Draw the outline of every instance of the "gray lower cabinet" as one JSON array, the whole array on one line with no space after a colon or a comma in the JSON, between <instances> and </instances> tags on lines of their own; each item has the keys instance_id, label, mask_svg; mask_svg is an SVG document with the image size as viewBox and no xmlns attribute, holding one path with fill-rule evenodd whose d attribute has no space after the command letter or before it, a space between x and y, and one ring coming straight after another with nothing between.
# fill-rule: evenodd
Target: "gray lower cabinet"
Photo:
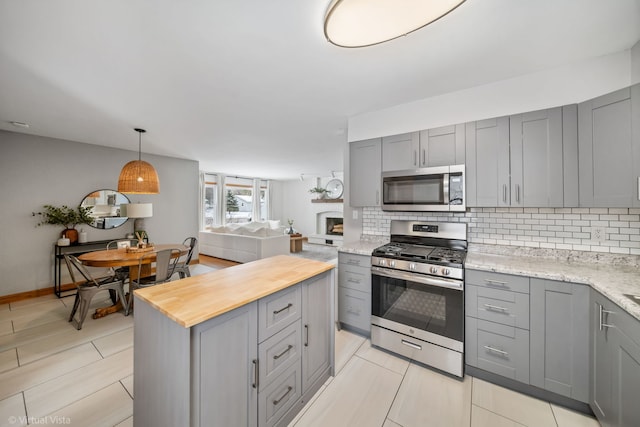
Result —
<instances>
[{"instance_id":1,"label":"gray lower cabinet","mask_svg":"<svg viewBox=\"0 0 640 427\"><path fill-rule=\"evenodd\" d=\"M529 383L529 278L482 271L467 270L465 278L465 364L524 383Z\"/></svg>"},{"instance_id":2,"label":"gray lower cabinet","mask_svg":"<svg viewBox=\"0 0 640 427\"><path fill-rule=\"evenodd\" d=\"M638 396L640 392L640 321L631 317L623 310L596 291L592 290L591 295L591 386L590 405L597 418L603 426L635 426L640 425L640 405L638 405Z\"/></svg>"},{"instance_id":3,"label":"gray lower cabinet","mask_svg":"<svg viewBox=\"0 0 640 427\"><path fill-rule=\"evenodd\" d=\"M302 323L302 389L304 393L308 393L311 387L318 384L318 380L327 376L332 364L331 356L334 351L333 333L334 329L334 315L329 308L333 299L333 293L331 287L332 282L328 275L305 281L302 285L303 314Z\"/></svg>"},{"instance_id":4,"label":"gray lower cabinet","mask_svg":"<svg viewBox=\"0 0 640 427\"><path fill-rule=\"evenodd\" d=\"M530 311L531 315L530 330L530 384L535 386L585 403L589 402L589 379L587 373L589 369L589 286L541 279L530 278Z\"/></svg>"},{"instance_id":5,"label":"gray lower cabinet","mask_svg":"<svg viewBox=\"0 0 640 427\"><path fill-rule=\"evenodd\" d=\"M382 153L381 148L381 138L372 139L349 143L349 201L351 207L379 206L381 202L381 157Z\"/></svg>"},{"instance_id":6,"label":"gray lower cabinet","mask_svg":"<svg viewBox=\"0 0 640 427\"><path fill-rule=\"evenodd\" d=\"M492 272L466 269L465 275L465 308L466 312L465 335L465 356L467 365L584 403L589 403L589 286Z\"/></svg>"},{"instance_id":7,"label":"gray lower cabinet","mask_svg":"<svg viewBox=\"0 0 640 427\"><path fill-rule=\"evenodd\" d=\"M591 207L640 207L640 84L628 88L622 89L579 104L578 111L580 185L579 190L580 206Z\"/></svg>"},{"instance_id":8,"label":"gray lower cabinet","mask_svg":"<svg viewBox=\"0 0 640 427\"><path fill-rule=\"evenodd\" d=\"M340 252L338 258L338 319L341 325L346 328L355 330L366 335L370 335L371 317L371 256Z\"/></svg>"}]
</instances>

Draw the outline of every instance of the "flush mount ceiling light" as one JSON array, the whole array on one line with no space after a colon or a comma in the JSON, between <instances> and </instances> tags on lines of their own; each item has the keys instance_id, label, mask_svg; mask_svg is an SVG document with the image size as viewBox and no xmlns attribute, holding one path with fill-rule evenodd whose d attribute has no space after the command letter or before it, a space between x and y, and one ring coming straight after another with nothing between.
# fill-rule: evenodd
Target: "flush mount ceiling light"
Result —
<instances>
[{"instance_id":1,"label":"flush mount ceiling light","mask_svg":"<svg viewBox=\"0 0 640 427\"><path fill-rule=\"evenodd\" d=\"M144 129L136 128L134 130L139 133L139 159L134 161L130 161L123 167L118 180L118 192L132 194L159 194L159 181L157 173L153 166L147 162L141 160L141 135L146 132Z\"/></svg>"},{"instance_id":2,"label":"flush mount ceiling light","mask_svg":"<svg viewBox=\"0 0 640 427\"><path fill-rule=\"evenodd\" d=\"M417 30L431 23L449 13L466 0L333 0L325 17L324 30L325 36L329 42L341 47L366 47L394 39Z\"/></svg>"}]
</instances>

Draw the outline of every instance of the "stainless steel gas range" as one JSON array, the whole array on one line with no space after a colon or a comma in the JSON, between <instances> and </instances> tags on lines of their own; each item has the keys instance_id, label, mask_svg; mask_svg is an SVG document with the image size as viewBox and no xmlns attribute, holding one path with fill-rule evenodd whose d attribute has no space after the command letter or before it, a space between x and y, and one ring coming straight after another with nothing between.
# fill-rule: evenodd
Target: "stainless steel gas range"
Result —
<instances>
[{"instance_id":1,"label":"stainless steel gas range","mask_svg":"<svg viewBox=\"0 0 640 427\"><path fill-rule=\"evenodd\" d=\"M467 246L467 226L463 223L453 223L391 220L391 242L376 249L372 252L372 314L371 340L372 344L420 362L459 377L463 377L464 355L464 264Z\"/></svg>"}]
</instances>

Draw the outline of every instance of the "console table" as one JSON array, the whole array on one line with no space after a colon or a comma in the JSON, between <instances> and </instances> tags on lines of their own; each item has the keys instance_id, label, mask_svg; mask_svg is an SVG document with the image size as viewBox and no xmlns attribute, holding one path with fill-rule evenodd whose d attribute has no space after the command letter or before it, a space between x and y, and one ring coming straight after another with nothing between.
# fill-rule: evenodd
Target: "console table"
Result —
<instances>
[{"instance_id":1,"label":"console table","mask_svg":"<svg viewBox=\"0 0 640 427\"><path fill-rule=\"evenodd\" d=\"M74 296L76 292L76 287L66 290L62 290L61 274L64 263L64 254L71 254L77 256L89 252L97 251L106 249L107 244L116 239L110 239L108 240L92 241L84 243L78 243L66 246L60 246L55 243L54 268L54 292L56 296L60 298L70 296Z\"/></svg>"}]
</instances>

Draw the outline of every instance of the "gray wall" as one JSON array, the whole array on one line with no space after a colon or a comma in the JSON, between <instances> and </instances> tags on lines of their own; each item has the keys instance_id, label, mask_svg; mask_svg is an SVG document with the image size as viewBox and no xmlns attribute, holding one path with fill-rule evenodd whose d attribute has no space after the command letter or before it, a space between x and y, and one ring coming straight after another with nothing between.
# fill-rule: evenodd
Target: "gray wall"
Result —
<instances>
[{"instance_id":1,"label":"gray wall","mask_svg":"<svg viewBox=\"0 0 640 427\"><path fill-rule=\"evenodd\" d=\"M54 244L62 230L60 226L47 225L35 228L38 218L31 217L31 212L40 211L45 204L77 206L84 196L97 189L116 189L119 173L125 163L138 157L136 152L44 137L0 131L0 260L0 295L8 295L53 286L53 262ZM195 161L143 154L142 158L156 167L160 180L160 195L129 195L132 202L152 202L154 216L145 220L150 240L157 243L179 243L189 236L198 236L199 163ZM125 225L114 230L98 230L85 225L80 226L87 232L89 240L103 240L123 237L133 230L133 220L129 220Z\"/></svg>"}]
</instances>

